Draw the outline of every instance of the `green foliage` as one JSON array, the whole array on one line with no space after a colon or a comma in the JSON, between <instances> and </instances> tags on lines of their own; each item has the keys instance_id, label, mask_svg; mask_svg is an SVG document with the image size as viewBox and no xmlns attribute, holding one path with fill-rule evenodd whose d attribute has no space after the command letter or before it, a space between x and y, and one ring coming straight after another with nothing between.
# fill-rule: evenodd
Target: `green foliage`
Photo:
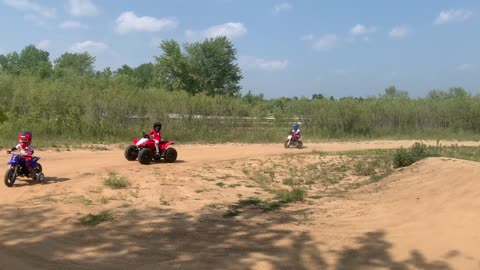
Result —
<instances>
[{"instance_id":1,"label":"green foliage","mask_svg":"<svg viewBox=\"0 0 480 270\"><path fill-rule=\"evenodd\" d=\"M49 59L49 52L38 49L33 45L27 45L19 54L16 52L10 53L6 55L0 55L0 70L5 73L9 74L18 75L24 75L37 77L42 79L46 78L50 76L52 72L52 65Z\"/></svg>"},{"instance_id":2,"label":"green foliage","mask_svg":"<svg viewBox=\"0 0 480 270\"><path fill-rule=\"evenodd\" d=\"M160 47L163 51L163 55L156 57L157 62L156 67L159 81L162 86L169 90L177 90L182 89L193 95L204 91L208 96L223 95L233 96L239 93L240 88L239 81L243 78L241 74L240 69L236 63L236 50L231 42L225 37L216 37L218 38L207 39L202 42L188 43L184 45L185 53L182 53L180 47L176 41L172 40L163 41Z\"/></svg>"},{"instance_id":3,"label":"green foliage","mask_svg":"<svg viewBox=\"0 0 480 270\"><path fill-rule=\"evenodd\" d=\"M94 69L95 57L90 55L88 52L78 53L70 53L66 52L56 59L54 61L54 73L56 77L84 76L90 76L94 74Z\"/></svg>"},{"instance_id":4,"label":"green foliage","mask_svg":"<svg viewBox=\"0 0 480 270\"><path fill-rule=\"evenodd\" d=\"M408 150L403 148L398 149L394 154L393 163L396 168L409 166L415 162L427 157L434 155L430 152L429 152L426 145L422 143L417 142L411 147Z\"/></svg>"},{"instance_id":5,"label":"green foliage","mask_svg":"<svg viewBox=\"0 0 480 270\"><path fill-rule=\"evenodd\" d=\"M305 197L306 197L307 191L303 189L298 188L294 188L291 190L286 190L282 189L280 190L276 190L277 199L281 202L286 203L304 201Z\"/></svg>"},{"instance_id":6,"label":"green foliage","mask_svg":"<svg viewBox=\"0 0 480 270\"><path fill-rule=\"evenodd\" d=\"M127 187L129 184L129 182L127 178L123 176L119 176L114 172L109 172L107 178L106 176L103 180L103 184L113 189L119 189Z\"/></svg>"},{"instance_id":7,"label":"green foliage","mask_svg":"<svg viewBox=\"0 0 480 270\"><path fill-rule=\"evenodd\" d=\"M115 219L113 217L110 213L106 212L104 212L97 215L93 214L90 214L84 217L83 217L79 220L81 225L88 226L95 226L101 224L99 223L107 222L111 222Z\"/></svg>"}]
</instances>

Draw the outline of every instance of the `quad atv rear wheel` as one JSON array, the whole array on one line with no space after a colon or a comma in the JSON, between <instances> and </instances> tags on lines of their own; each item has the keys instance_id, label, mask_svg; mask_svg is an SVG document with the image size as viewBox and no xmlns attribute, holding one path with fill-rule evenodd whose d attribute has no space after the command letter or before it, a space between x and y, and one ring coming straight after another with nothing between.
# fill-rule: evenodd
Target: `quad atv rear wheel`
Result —
<instances>
[{"instance_id":1,"label":"quad atv rear wheel","mask_svg":"<svg viewBox=\"0 0 480 270\"><path fill-rule=\"evenodd\" d=\"M144 148L140 150L138 157L138 161L142 164L148 164L152 161L153 157L153 153L150 149L146 148Z\"/></svg>"},{"instance_id":2,"label":"quad atv rear wheel","mask_svg":"<svg viewBox=\"0 0 480 270\"><path fill-rule=\"evenodd\" d=\"M167 148L165 152L165 156L164 158L166 162L171 163L175 162L177 158L177 153L176 149L172 148Z\"/></svg>"},{"instance_id":3,"label":"quad atv rear wheel","mask_svg":"<svg viewBox=\"0 0 480 270\"><path fill-rule=\"evenodd\" d=\"M4 178L4 182L7 187L12 187L15 182L16 179L15 170L14 168L9 168L6 172Z\"/></svg>"},{"instance_id":4,"label":"quad atv rear wheel","mask_svg":"<svg viewBox=\"0 0 480 270\"><path fill-rule=\"evenodd\" d=\"M125 158L129 161L133 161L137 159L139 153L138 151L138 147L135 145L130 145L128 146L127 146L124 152Z\"/></svg>"}]
</instances>

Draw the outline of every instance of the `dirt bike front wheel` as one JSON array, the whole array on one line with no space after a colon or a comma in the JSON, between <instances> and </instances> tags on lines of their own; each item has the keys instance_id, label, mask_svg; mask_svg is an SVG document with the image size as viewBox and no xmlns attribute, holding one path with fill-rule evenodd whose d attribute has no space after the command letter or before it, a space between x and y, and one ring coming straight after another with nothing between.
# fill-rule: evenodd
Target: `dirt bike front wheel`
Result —
<instances>
[{"instance_id":1,"label":"dirt bike front wheel","mask_svg":"<svg viewBox=\"0 0 480 270\"><path fill-rule=\"evenodd\" d=\"M9 168L6 172L4 178L4 182L7 187L12 187L14 184L17 176L14 168Z\"/></svg>"}]
</instances>

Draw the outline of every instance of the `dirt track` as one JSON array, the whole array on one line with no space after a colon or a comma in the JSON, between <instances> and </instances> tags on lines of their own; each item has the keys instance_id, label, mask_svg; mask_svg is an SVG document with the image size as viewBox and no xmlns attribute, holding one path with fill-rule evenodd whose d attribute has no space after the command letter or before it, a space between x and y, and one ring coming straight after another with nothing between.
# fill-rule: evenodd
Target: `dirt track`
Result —
<instances>
[{"instance_id":1,"label":"dirt track","mask_svg":"<svg viewBox=\"0 0 480 270\"><path fill-rule=\"evenodd\" d=\"M215 210L215 205L233 203L242 195L262 195L261 191L241 186L229 189L216 186L214 180L223 175L209 175L210 170L228 170L233 163L290 153L316 151L331 151L407 147L414 141L374 141L341 143L307 144L305 150L285 149L279 144L180 145L176 147L179 153L178 162L171 164L162 163L146 166L126 161L120 148L107 151L38 151L49 183L42 185L30 185L25 181L20 181L12 188L0 186L0 269L480 269L480 171L480 163L440 158L429 158L397 172L380 183L368 185L342 198L309 201L292 205L270 213L249 212L234 218L225 218ZM130 179L131 185L127 190L111 190L102 185L101 180L109 171L113 171ZM116 220L93 227L79 225L78 219L90 213L99 213L106 210L112 212ZM480 142L458 142L458 144L479 146ZM0 164L5 164L10 156L6 155L0 159ZM100 203L99 198L109 198L109 203ZM201 179L212 177L212 183Z\"/></svg>"}]
</instances>

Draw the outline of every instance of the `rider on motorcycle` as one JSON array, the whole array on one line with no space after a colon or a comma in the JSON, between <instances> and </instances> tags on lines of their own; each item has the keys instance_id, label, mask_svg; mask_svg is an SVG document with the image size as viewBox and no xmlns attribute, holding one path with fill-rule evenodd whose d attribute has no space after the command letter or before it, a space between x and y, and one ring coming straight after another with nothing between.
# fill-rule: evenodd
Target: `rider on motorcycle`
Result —
<instances>
[{"instance_id":1,"label":"rider on motorcycle","mask_svg":"<svg viewBox=\"0 0 480 270\"><path fill-rule=\"evenodd\" d=\"M298 123L294 123L292 127L292 138L295 140L300 140L301 138L299 125Z\"/></svg>"},{"instance_id":2,"label":"rider on motorcycle","mask_svg":"<svg viewBox=\"0 0 480 270\"><path fill-rule=\"evenodd\" d=\"M9 154L13 151L17 150L21 152L20 153L21 158L25 160L25 170L30 171L30 172L34 169L30 167L30 161L32 156L34 152L34 148L32 144L32 133L27 131L23 131L17 136L19 141L19 144L6 151L8 155Z\"/></svg>"}]
</instances>

